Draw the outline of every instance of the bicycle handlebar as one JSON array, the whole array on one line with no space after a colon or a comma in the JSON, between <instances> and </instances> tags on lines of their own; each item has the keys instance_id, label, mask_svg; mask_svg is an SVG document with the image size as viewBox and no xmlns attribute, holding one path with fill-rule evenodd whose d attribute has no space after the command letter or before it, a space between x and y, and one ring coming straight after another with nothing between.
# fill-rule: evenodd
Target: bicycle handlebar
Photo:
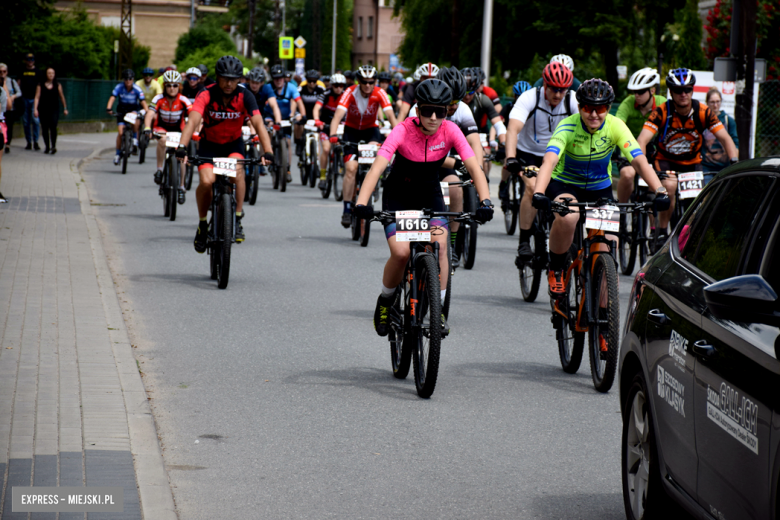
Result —
<instances>
[{"instance_id":1,"label":"bicycle handlebar","mask_svg":"<svg viewBox=\"0 0 780 520\"><path fill-rule=\"evenodd\" d=\"M607 205L621 209L625 209L628 214L636 211L645 212L652 210L654 203L650 201L642 202L621 203L602 198L594 202L572 202L573 199L567 198L562 198L563 202L557 201L551 201L551 211L560 214L564 216L574 212L571 208L595 209L595 208Z\"/></svg>"},{"instance_id":2,"label":"bicycle handlebar","mask_svg":"<svg viewBox=\"0 0 780 520\"><path fill-rule=\"evenodd\" d=\"M188 162L192 163L193 165L197 164L201 164L213 162L217 158L211 158L192 156L188 158ZM260 164L262 157L254 158L247 158L241 159L235 158L236 164Z\"/></svg>"},{"instance_id":3,"label":"bicycle handlebar","mask_svg":"<svg viewBox=\"0 0 780 520\"><path fill-rule=\"evenodd\" d=\"M475 214L467 212L441 212L428 209L422 209L423 215L430 218L439 217L452 217L455 222L476 222ZM376 222L391 221L395 220L396 216L394 211L384 211L374 211L374 215L371 220L371 222Z\"/></svg>"}]
</instances>

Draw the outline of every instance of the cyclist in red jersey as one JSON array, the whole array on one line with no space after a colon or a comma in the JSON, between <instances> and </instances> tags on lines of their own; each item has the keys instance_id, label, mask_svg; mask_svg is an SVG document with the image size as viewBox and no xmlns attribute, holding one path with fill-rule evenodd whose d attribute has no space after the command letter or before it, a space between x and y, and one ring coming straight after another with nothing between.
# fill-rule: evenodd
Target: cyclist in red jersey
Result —
<instances>
[{"instance_id":1,"label":"cyclist in red jersey","mask_svg":"<svg viewBox=\"0 0 780 520\"><path fill-rule=\"evenodd\" d=\"M186 165L187 147L194 132L202 121L204 125L200 131L199 157L216 158L232 157L244 158L244 142L242 136L242 128L245 117L249 117L251 122L258 134L265 153L262 159L264 165L273 160L271 143L254 95L238 83L243 73L243 63L233 56L224 56L218 60L215 70L217 81L197 95L186 126L183 132L176 154ZM200 221L194 242L196 252L205 253L207 241L207 213L212 201L212 186L215 180L212 163L203 163L198 167L200 180L196 193L196 197ZM231 182L236 183L236 242L240 244L245 239L241 222L244 214L242 210L245 190L245 182L243 166L238 165L235 178Z\"/></svg>"},{"instance_id":2,"label":"cyclist in red jersey","mask_svg":"<svg viewBox=\"0 0 780 520\"><path fill-rule=\"evenodd\" d=\"M144 125L144 133L149 140L153 126L155 132L162 134L169 132L182 132L185 125L185 119L192 108L192 102L180 93L182 78L177 71L171 70L164 73L163 77L164 85L164 93L154 97L145 116ZM158 140L156 153L157 163L157 169L154 175L154 182L159 185L162 181L162 170L166 153L166 137L162 137ZM184 204L186 191L184 184L184 172L182 170L178 195L178 204Z\"/></svg>"},{"instance_id":3,"label":"cyclist in red jersey","mask_svg":"<svg viewBox=\"0 0 780 520\"><path fill-rule=\"evenodd\" d=\"M345 89L346 85L346 79L342 74L336 73L331 78L330 88L321 93L315 104L313 111L313 116L315 120L315 125L319 127L321 131L320 139L322 144L320 155L320 178L319 189L325 189L328 160L330 153L330 146L329 135L325 129L325 125L330 125L338 105L339 100Z\"/></svg>"},{"instance_id":4,"label":"cyclist in red jersey","mask_svg":"<svg viewBox=\"0 0 780 520\"><path fill-rule=\"evenodd\" d=\"M340 98L338 106L330 125L330 142L336 144L339 140L337 133L338 127L346 113L345 128L342 140L353 143L364 142L377 145L383 140L378 129L377 118L380 106L393 127L397 126L391 103L385 91L376 85L377 75L376 69L370 65L363 65L356 74L360 85L349 87ZM357 150L355 146L345 146L344 154L345 170L343 189L344 210L341 221L345 228L349 227L351 220L351 201L354 195L355 181L358 166L356 154Z\"/></svg>"}]
</instances>

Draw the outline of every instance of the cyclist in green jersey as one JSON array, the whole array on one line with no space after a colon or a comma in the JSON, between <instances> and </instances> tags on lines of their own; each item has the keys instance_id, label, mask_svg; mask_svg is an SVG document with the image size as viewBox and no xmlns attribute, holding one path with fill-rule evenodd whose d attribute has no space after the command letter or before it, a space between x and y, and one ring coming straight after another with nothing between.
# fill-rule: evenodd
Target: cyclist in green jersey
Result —
<instances>
[{"instance_id":1,"label":"cyclist in green jersey","mask_svg":"<svg viewBox=\"0 0 780 520\"><path fill-rule=\"evenodd\" d=\"M579 112L561 121L549 141L537 179L532 203L535 208L550 211L552 199L570 198L575 202L594 202L600 199L613 199L611 175L611 155L616 145L655 193L655 204L657 209L662 211L668 208L670 203L666 189L662 185L625 123L608 113L614 97L613 89L607 82L595 78L583 82L576 95L579 106ZM565 293L564 272L566 254L572 244L579 215L575 212L565 216L556 215L549 238L550 264L548 279L551 294L559 296Z\"/></svg>"},{"instance_id":2,"label":"cyclist in green jersey","mask_svg":"<svg viewBox=\"0 0 780 520\"><path fill-rule=\"evenodd\" d=\"M635 138L641 133L644 123L656 107L663 105L667 101L665 97L655 94L656 86L660 84L660 76L654 68L646 67L635 72L630 78L627 88L632 94L626 97L620 105L615 116L624 122ZM634 182L636 171L621 155L617 149L613 156L619 170L620 176L617 191L619 202L623 203L628 202L634 187Z\"/></svg>"}]
</instances>

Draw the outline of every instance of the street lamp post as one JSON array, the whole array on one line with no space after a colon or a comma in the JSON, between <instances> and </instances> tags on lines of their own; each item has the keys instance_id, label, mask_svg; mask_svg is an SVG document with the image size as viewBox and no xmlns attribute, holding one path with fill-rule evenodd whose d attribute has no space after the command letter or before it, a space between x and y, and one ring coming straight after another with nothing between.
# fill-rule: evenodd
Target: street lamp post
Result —
<instances>
[{"instance_id":1,"label":"street lamp post","mask_svg":"<svg viewBox=\"0 0 780 520\"><path fill-rule=\"evenodd\" d=\"M483 19L483 29L481 55L481 68L485 71L486 77L485 84L488 85L490 76L490 61L492 32L492 24L493 0L484 0Z\"/></svg>"},{"instance_id":2,"label":"street lamp post","mask_svg":"<svg viewBox=\"0 0 780 520\"><path fill-rule=\"evenodd\" d=\"M332 51L331 75L335 74L336 47L336 39L337 17L337 0L333 0L333 18Z\"/></svg>"}]
</instances>

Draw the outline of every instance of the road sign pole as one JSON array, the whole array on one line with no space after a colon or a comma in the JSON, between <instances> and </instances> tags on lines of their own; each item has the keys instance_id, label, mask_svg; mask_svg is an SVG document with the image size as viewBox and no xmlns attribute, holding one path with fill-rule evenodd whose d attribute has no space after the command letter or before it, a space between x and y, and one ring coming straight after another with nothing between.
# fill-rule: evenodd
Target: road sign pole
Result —
<instances>
[{"instance_id":1,"label":"road sign pole","mask_svg":"<svg viewBox=\"0 0 780 520\"><path fill-rule=\"evenodd\" d=\"M333 24L332 47L332 56L331 71L331 75L335 74L336 47L336 39L337 17L337 0L333 0Z\"/></svg>"}]
</instances>

